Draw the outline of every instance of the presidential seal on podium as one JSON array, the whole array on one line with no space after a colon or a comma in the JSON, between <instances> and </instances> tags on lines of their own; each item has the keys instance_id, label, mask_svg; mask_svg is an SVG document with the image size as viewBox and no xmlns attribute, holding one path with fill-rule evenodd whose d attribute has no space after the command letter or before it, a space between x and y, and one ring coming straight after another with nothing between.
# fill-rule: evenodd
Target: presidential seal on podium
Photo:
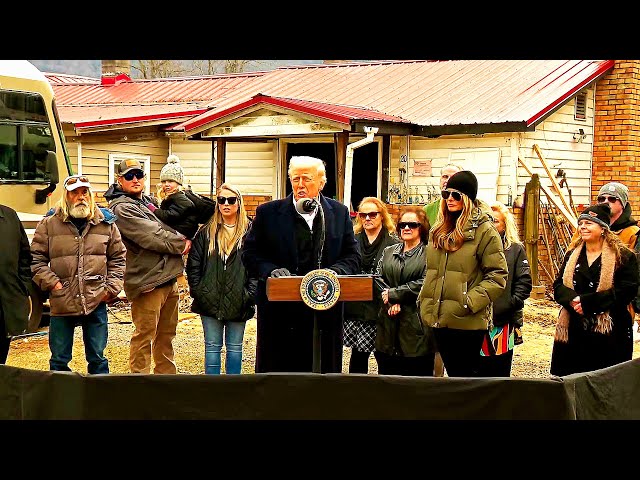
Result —
<instances>
[{"instance_id":1,"label":"presidential seal on podium","mask_svg":"<svg viewBox=\"0 0 640 480\"><path fill-rule=\"evenodd\" d=\"M326 310L330 308L337 302L340 295L340 285L338 277L332 270L326 269L315 269L303 276L300 286L300 292L303 302L312 309L319 310Z\"/></svg>"}]
</instances>

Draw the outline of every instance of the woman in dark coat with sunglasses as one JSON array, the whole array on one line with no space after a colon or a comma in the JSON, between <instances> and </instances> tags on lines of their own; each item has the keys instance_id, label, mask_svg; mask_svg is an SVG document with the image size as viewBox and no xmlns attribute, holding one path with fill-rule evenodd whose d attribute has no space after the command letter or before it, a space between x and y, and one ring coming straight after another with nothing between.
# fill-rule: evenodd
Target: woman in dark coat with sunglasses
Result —
<instances>
[{"instance_id":1,"label":"woman in dark coat with sunglasses","mask_svg":"<svg viewBox=\"0 0 640 480\"><path fill-rule=\"evenodd\" d=\"M221 353L224 344L226 349L225 366L225 374L241 374L243 352L244 334L246 323L255 314L255 294L257 286L257 278L250 275L242 262L241 254L245 237L251 226L251 221L246 212L241 193L237 187L224 183L218 188L217 207L210 221L199 230L194 239L187 261L186 270L190 293L193 298L191 309L194 313L200 314L204 336L204 366L205 374L220 375L222 362Z\"/></svg>"},{"instance_id":2,"label":"woman in dark coat with sunglasses","mask_svg":"<svg viewBox=\"0 0 640 480\"><path fill-rule=\"evenodd\" d=\"M374 355L378 364L378 373L385 375L433 376L435 351L430 328L421 323L417 314L416 298L422 287L425 274L425 248L428 235L428 221L422 207L412 206L402 208L397 226L397 231L402 243L385 248L376 270L385 286L379 284L374 290L374 295L378 295L382 302L377 319L377 329Z\"/></svg>"},{"instance_id":3,"label":"woman in dark coat with sunglasses","mask_svg":"<svg viewBox=\"0 0 640 480\"><path fill-rule=\"evenodd\" d=\"M426 256L427 271L424 283L418 297L419 311L422 322L433 329L436 346L442 357L448 377L471 377L478 376L479 353L492 315L492 304L504 291L508 276L507 264L500 235L495 226L487 204L476 199L478 187L477 179L472 172L464 170L451 175L443 192L438 220L431 229Z\"/></svg>"},{"instance_id":4,"label":"woman in dark coat with sunglasses","mask_svg":"<svg viewBox=\"0 0 640 480\"><path fill-rule=\"evenodd\" d=\"M364 197L359 204L357 217L354 226L354 232L359 248L362 260L361 274L374 274L383 251L387 247L401 242L396 234L395 224L385 204L376 197ZM379 298L364 302L345 302L344 311L344 346L352 348L349 364L349 373L360 373L367 374L368 370L370 354L374 351L376 335L376 320L380 303Z\"/></svg>"}]
</instances>

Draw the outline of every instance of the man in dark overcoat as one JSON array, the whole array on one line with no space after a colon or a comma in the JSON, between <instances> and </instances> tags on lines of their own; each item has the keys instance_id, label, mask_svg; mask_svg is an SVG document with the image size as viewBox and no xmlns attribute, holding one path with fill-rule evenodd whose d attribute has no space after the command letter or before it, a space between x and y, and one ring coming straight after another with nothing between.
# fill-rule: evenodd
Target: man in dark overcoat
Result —
<instances>
[{"instance_id":1,"label":"man in dark overcoat","mask_svg":"<svg viewBox=\"0 0 640 480\"><path fill-rule=\"evenodd\" d=\"M31 273L30 266L32 258L27 234L15 211L8 206L0 205L0 236L3 246L0 250L0 364L5 364L8 356L11 336L26 332L30 311L28 288L31 283Z\"/></svg>"},{"instance_id":2,"label":"man in dark overcoat","mask_svg":"<svg viewBox=\"0 0 640 480\"><path fill-rule=\"evenodd\" d=\"M325 197L320 193L326 182L326 172L323 160L312 157L294 157L290 159L289 176L293 192L285 198L258 205L253 223L244 243L243 261L247 269L259 277L256 301L257 306L256 373L275 372L311 372L313 367L313 329L315 312L321 334L320 373L340 373L342 369L342 338L343 302L338 302L326 310L314 310L301 301L297 302L268 301L266 293L267 278L293 275L300 276L319 268L329 268L339 275L356 274L360 271L360 255L347 207L335 200ZM318 204L309 212L298 213L295 203L302 199L314 199ZM322 226L322 216L324 216L324 230Z\"/></svg>"}]
</instances>

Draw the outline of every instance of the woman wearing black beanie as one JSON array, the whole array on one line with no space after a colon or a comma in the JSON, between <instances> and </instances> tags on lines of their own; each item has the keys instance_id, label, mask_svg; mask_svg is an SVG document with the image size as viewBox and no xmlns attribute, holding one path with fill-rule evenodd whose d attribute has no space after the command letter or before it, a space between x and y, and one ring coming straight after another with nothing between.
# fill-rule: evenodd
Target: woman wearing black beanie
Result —
<instances>
[{"instance_id":1,"label":"woman wearing black beanie","mask_svg":"<svg viewBox=\"0 0 640 480\"><path fill-rule=\"evenodd\" d=\"M507 266L501 238L495 226L487 204L477 199L478 181L471 171L460 171L450 177L442 194L438 218L430 231L430 239L426 254L427 271L423 285L418 297L419 312L422 322L433 329L437 349L441 354L448 377L478 377L478 365L483 339L492 318L492 304L504 291L508 277Z\"/></svg>"}]
</instances>

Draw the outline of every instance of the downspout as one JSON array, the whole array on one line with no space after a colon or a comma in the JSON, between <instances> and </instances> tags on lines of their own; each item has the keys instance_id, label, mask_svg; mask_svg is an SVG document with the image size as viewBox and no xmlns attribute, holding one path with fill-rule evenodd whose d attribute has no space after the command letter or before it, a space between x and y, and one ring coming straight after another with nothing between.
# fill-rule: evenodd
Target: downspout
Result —
<instances>
[{"instance_id":1,"label":"downspout","mask_svg":"<svg viewBox=\"0 0 640 480\"><path fill-rule=\"evenodd\" d=\"M351 212L351 195L352 173L354 150L362 146L374 142L374 136L378 131L378 127L364 127L364 131L368 135L362 139L350 144L346 147L345 170L344 194L343 203Z\"/></svg>"}]
</instances>

